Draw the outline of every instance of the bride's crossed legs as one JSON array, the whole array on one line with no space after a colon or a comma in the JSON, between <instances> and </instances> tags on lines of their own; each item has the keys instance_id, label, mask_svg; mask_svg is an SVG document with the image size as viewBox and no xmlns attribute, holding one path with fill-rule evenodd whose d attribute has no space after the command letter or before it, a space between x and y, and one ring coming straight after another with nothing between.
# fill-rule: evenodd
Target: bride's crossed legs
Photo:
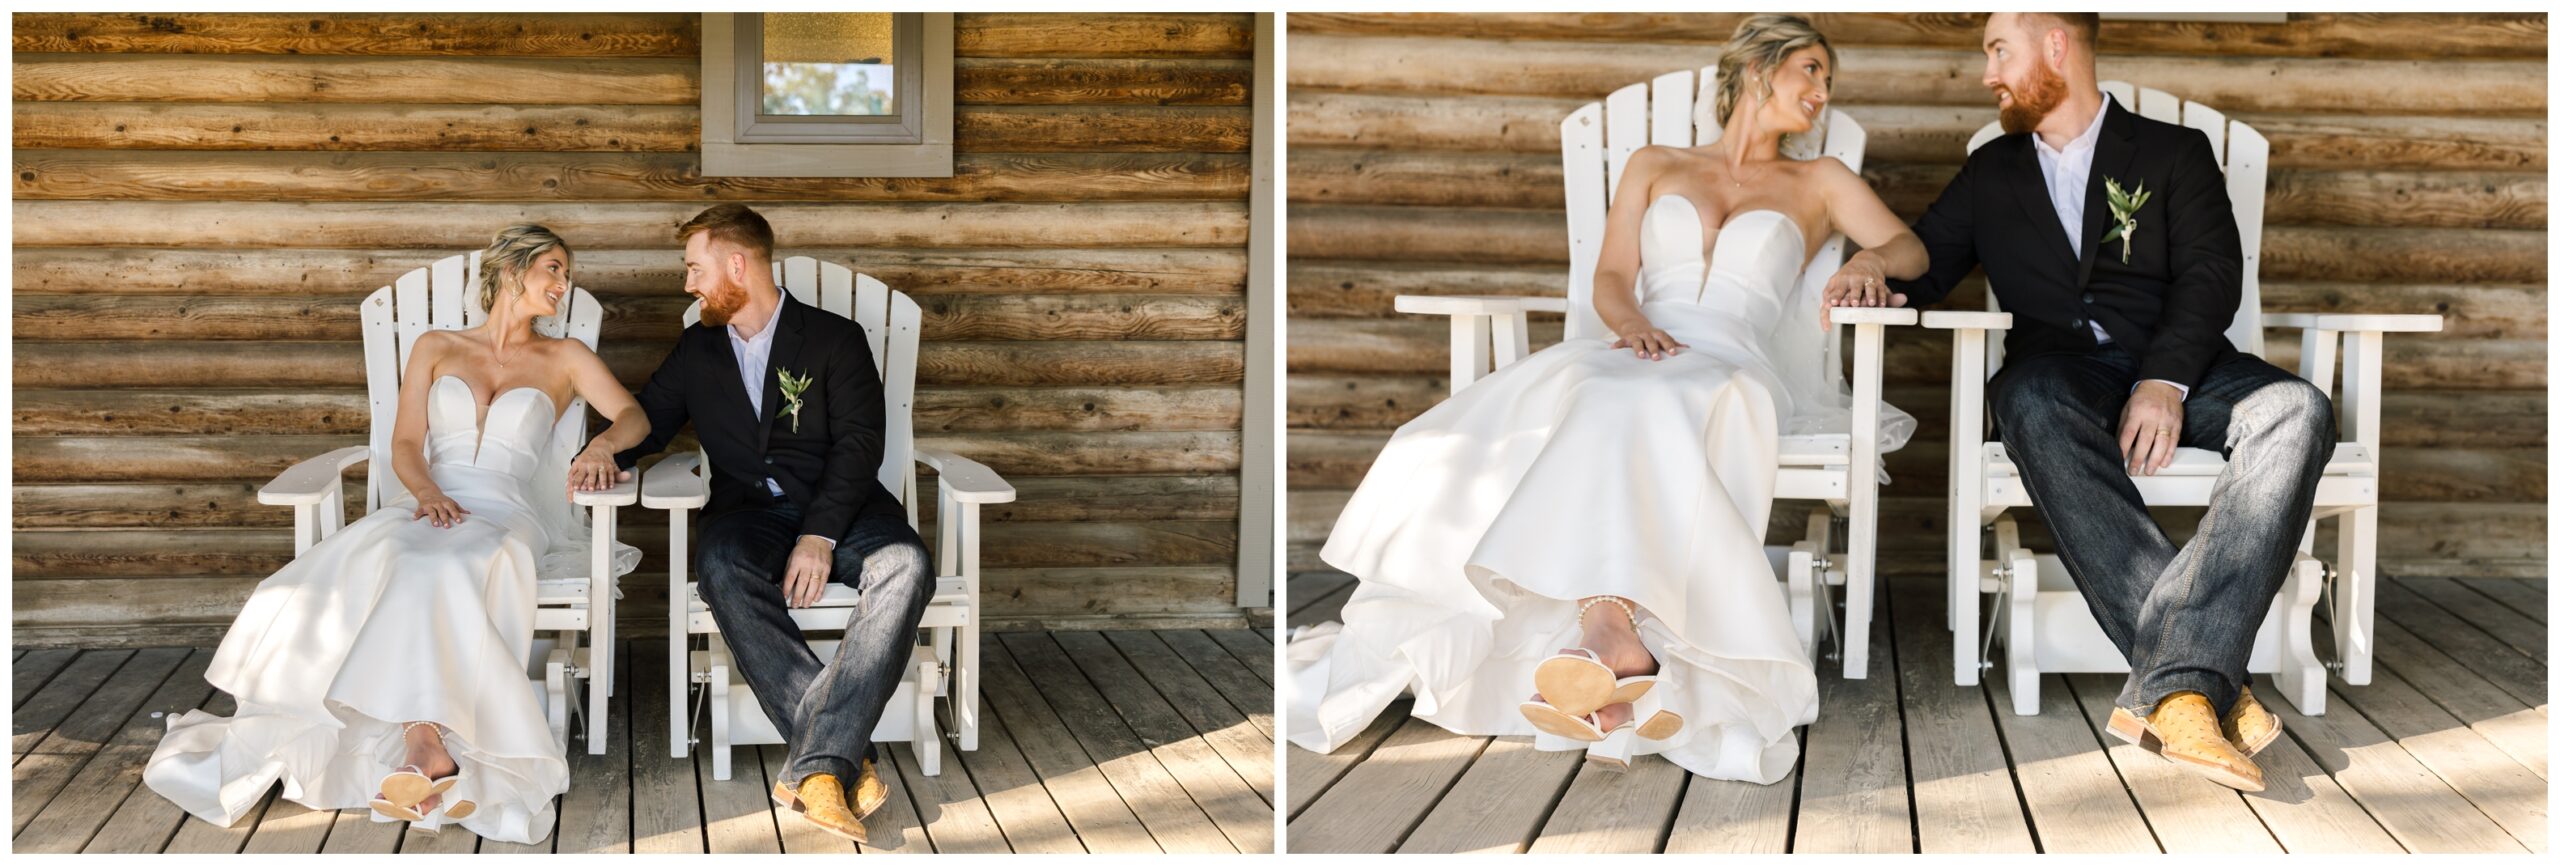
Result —
<instances>
[{"instance_id":1,"label":"bride's crossed legs","mask_svg":"<svg viewBox=\"0 0 2560 866\"><path fill-rule=\"evenodd\" d=\"M441 726L429 721L420 720L402 724L405 753L403 766L394 769L395 775L404 770L415 770L432 783L458 776L460 769L443 743ZM435 812L443 805L445 793L432 791L407 808L422 818ZM456 802L447 813L448 818L459 820L474 811L476 805L466 799ZM377 791L376 800L399 805L398 801L389 797L387 791ZM407 817L394 812L386 812L396 817Z\"/></svg>"},{"instance_id":2,"label":"bride's crossed legs","mask_svg":"<svg viewBox=\"0 0 2560 866\"><path fill-rule=\"evenodd\" d=\"M1590 651L1618 677L1656 675L1661 665L1639 639L1629 608L1605 599L1616 600L1615 596L1597 596L1577 600L1577 604L1583 606L1581 647ZM1601 731L1611 731L1632 720L1634 709L1629 701L1606 704L1594 713L1594 720Z\"/></svg>"},{"instance_id":3,"label":"bride's crossed legs","mask_svg":"<svg viewBox=\"0 0 2560 866\"><path fill-rule=\"evenodd\" d=\"M1607 740L1619 744L1630 723L1636 723L1637 702L1646 702L1662 664L1636 634L1636 603L1608 593L1573 601L1580 609L1582 640L1541 664L1533 679L1533 691L1520 710L1542 730L1576 740ZM1668 738L1680 729L1676 714L1655 710L1664 720L1646 720L1637 733L1645 738Z\"/></svg>"}]
</instances>

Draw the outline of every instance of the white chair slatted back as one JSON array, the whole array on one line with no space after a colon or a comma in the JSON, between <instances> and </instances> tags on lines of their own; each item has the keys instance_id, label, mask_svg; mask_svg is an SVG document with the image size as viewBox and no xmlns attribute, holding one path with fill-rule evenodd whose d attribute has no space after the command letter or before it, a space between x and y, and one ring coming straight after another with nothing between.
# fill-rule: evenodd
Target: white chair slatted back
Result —
<instances>
[{"instance_id":1,"label":"white chair slatted back","mask_svg":"<svg viewBox=\"0 0 2560 866\"><path fill-rule=\"evenodd\" d=\"M1604 102L1588 103L1567 116L1561 125L1570 263L1564 339L1604 336L1605 332L1593 307L1593 280L1608 215L1629 157L1646 143L1680 148L1713 141L1721 132L1711 124L1716 88L1716 67L1708 66L1694 73L1684 69L1614 91ZM1861 171L1867 134L1856 121L1840 111L1826 109L1821 154L1841 159L1853 171ZM1804 272L1805 287L1818 292L1844 259L1846 239L1836 234L1816 253ZM1837 372L1842 360L1839 327L1826 334L1825 365Z\"/></svg>"},{"instance_id":2,"label":"white chair slatted back","mask_svg":"<svg viewBox=\"0 0 2560 866\"><path fill-rule=\"evenodd\" d=\"M405 486L391 469L392 441L402 379L417 339L429 330L456 330L475 326L486 318L478 300L479 252L450 256L406 273L369 296L360 307L369 408L369 472L364 510L368 513L406 494ZM535 320L536 332L548 337L578 339L594 350L600 331L602 305L583 288L574 288L564 314ZM564 452L583 444L586 419L584 398L573 397L563 414L566 435L555 435L551 448ZM565 465L572 453L544 455Z\"/></svg>"},{"instance_id":3,"label":"white chair slatted back","mask_svg":"<svg viewBox=\"0 0 2560 866\"><path fill-rule=\"evenodd\" d=\"M2225 337L2239 350L2263 357L2265 351L2259 280L2269 156L2269 142L2253 128L2203 104L2182 101L2171 93L2151 88L2137 88L2123 81L2105 81L2098 87L2137 115L2202 131L2211 143L2214 157L2222 167L2241 242L2241 299ZM2004 134L1996 121L1977 131L1967 145L1968 153ZM1987 374L1999 370L2004 350L1999 340L1991 340L1988 346ZM1986 296L1986 308L1999 311L1996 295Z\"/></svg>"},{"instance_id":4,"label":"white chair slatted back","mask_svg":"<svg viewBox=\"0 0 2560 866\"><path fill-rule=\"evenodd\" d=\"M1561 126L1569 249L1568 304L1563 339L1597 338L1604 332L1591 308L1598 253L1604 237L1608 199L1614 195L1604 151L1601 102L1588 103L1567 116Z\"/></svg>"},{"instance_id":5,"label":"white chair slatted back","mask_svg":"<svg viewBox=\"0 0 2560 866\"><path fill-rule=\"evenodd\" d=\"M905 505L911 526L918 523L912 415L921 321L920 305L870 276L853 273L846 265L793 255L773 264L774 279L794 300L849 319L861 325L883 384L886 419L882 461L877 480ZM700 305L698 301L686 309L682 320L687 328L700 322Z\"/></svg>"}]
</instances>

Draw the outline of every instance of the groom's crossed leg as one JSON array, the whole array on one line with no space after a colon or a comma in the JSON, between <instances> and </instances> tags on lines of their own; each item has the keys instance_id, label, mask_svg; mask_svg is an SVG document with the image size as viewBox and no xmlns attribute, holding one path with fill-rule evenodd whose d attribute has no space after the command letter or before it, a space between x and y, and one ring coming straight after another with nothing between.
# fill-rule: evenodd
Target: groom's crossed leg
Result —
<instances>
[{"instance_id":1,"label":"groom's crossed leg","mask_svg":"<svg viewBox=\"0 0 2560 866\"><path fill-rule=\"evenodd\" d=\"M2009 454L2100 626L2127 658L2131 673L2115 704L2146 716L2158 701L2177 691L2197 691L2226 713L2249 678L2247 663L2257 631L2288 572L2308 523L2314 490L2337 439L2329 399L2313 385L2252 355L2239 355L2208 370L2186 398L2179 446L2220 450L2228 462L2213 486L2210 505L2185 549L2172 545L2146 507L2126 470L2117 432L2120 416L2137 379L2137 361L2130 352L2113 343L2087 355L2043 355L2006 364L1990 385L1991 406Z\"/></svg>"},{"instance_id":2,"label":"groom's crossed leg","mask_svg":"<svg viewBox=\"0 0 2560 866\"><path fill-rule=\"evenodd\" d=\"M861 600L831 661L821 662L790 617L781 585L790 551L797 540L801 513L787 502L773 508L732 511L704 524L699 569L703 597L762 708L786 741L788 753L780 782L796 789L802 779L816 773L832 774L851 789L873 732L910 659L920 622L936 584L929 554L913 528L895 515L859 518L835 547L832 580L858 588Z\"/></svg>"}]
</instances>

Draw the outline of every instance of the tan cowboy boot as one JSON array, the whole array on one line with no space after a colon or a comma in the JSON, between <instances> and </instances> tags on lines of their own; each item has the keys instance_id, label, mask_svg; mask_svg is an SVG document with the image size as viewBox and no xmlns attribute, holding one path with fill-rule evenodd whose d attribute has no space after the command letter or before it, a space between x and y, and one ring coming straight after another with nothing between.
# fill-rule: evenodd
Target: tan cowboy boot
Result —
<instances>
[{"instance_id":1,"label":"tan cowboy boot","mask_svg":"<svg viewBox=\"0 0 2560 866\"><path fill-rule=\"evenodd\" d=\"M771 795L776 803L791 809L824 831L867 845L867 830L860 820L846 805L843 786L834 775L821 773L806 777L797 790L787 788L778 780Z\"/></svg>"},{"instance_id":2,"label":"tan cowboy boot","mask_svg":"<svg viewBox=\"0 0 2560 866\"><path fill-rule=\"evenodd\" d=\"M2175 692L2156 705L2149 718L2138 718L2123 708L2116 708L2106 728L2111 735L2146 748L2215 783L2242 791L2255 792L2264 790L2263 776L2258 767L2223 734L2223 727L2206 698L2196 691Z\"/></svg>"},{"instance_id":3,"label":"tan cowboy boot","mask_svg":"<svg viewBox=\"0 0 2560 866\"><path fill-rule=\"evenodd\" d=\"M857 819L865 819L886 804L890 794L889 788L880 778L873 760L866 758L861 763L859 778L854 788L852 810Z\"/></svg>"},{"instance_id":4,"label":"tan cowboy boot","mask_svg":"<svg viewBox=\"0 0 2560 866\"><path fill-rule=\"evenodd\" d=\"M2226 739L2252 758L2277 740L2282 735L2283 725L2280 717L2255 700L2248 687L2243 686L2233 708L2221 721L2221 729Z\"/></svg>"}]
</instances>

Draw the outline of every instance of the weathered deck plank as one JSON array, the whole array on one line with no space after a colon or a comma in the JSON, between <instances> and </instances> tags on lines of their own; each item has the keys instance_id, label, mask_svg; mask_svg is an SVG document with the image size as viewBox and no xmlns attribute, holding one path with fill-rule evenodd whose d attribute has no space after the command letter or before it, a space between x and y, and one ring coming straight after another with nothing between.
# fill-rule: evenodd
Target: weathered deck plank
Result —
<instances>
[{"instance_id":1,"label":"weathered deck plank","mask_svg":"<svg viewBox=\"0 0 2560 866\"><path fill-rule=\"evenodd\" d=\"M1502 737L1493 739L1466 772L1396 850L1400 853L1524 852L1535 841L1546 818L1584 763L1581 752L1537 750L1529 737Z\"/></svg>"},{"instance_id":2,"label":"weathered deck plank","mask_svg":"<svg viewBox=\"0 0 2560 866\"><path fill-rule=\"evenodd\" d=\"M1460 777L1491 739L1458 735L1418 718L1403 718L1401 725L1364 759L1351 766L1326 794L1289 821L1290 850L1311 853L1386 853L1394 850Z\"/></svg>"},{"instance_id":3,"label":"weathered deck plank","mask_svg":"<svg viewBox=\"0 0 2560 866\"><path fill-rule=\"evenodd\" d=\"M2271 693L2260 699L2280 714L2292 736L2409 851L2420 853L2463 852L2523 853L2525 847L2390 738L2363 718L2347 701L2333 701L2324 717L2302 716L2281 694Z\"/></svg>"},{"instance_id":4,"label":"weathered deck plank","mask_svg":"<svg viewBox=\"0 0 2560 866\"><path fill-rule=\"evenodd\" d=\"M1896 670L1895 652L1889 640L1891 595L1879 587L1869 642L1870 677L1858 681L1839 678L1835 664L1818 661L1819 713L1816 721L1802 732L1804 777L1792 851L1803 853L1911 853L1915 844L1905 768L1905 741L1892 671Z\"/></svg>"},{"instance_id":5,"label":"weathered deck plank","mask_svg":"<svg viewBox=\"0 0 2560 866\"><path fill-rule=\"evenodd\" d=\"M1952 637L1944 625L1945 611L1936 591L1915 581L1894 581L1890 595L1901 620L1888 622L1879 614L1874 628L1891 630L1898 664L1901 704L1921 851L1936 853L2033 853L2036 849L2009 765L1981 689L1954 685ZM1889 676L1895 669L1871 662L1869 678Z\"/></svg>"},{"instance_id":6,"label":"weathered deck plank","mask_svg":"<svg viewBox=\"0 0 2560 866\"><path fill-rule=\"evenodd\" d=\"M1170 630L1153 633L1166 645L1241 712L1268 739L1277 741L1279 732L1274 720L1274 696L1268 672L1252 669L1203 632L1195 630Z\"/></svg>"},{"instance_id":7,"label":"weathered deck plank","mask_svg":"<svg viewBox=\"0 0 2560 866\"><path fill-rule=\"evenodd\" d=\"M1063 649L1046 633L1015 633L1003 635L1001 641L1080 744L1155 839L1169 853L1232 853L1238 849L1176 771L1148 747L1066 656ZM1178 758L1174 763L1188 771L1197 765Z\"/></svg>"},{"instance_id":8,"label":"weathered deck plank","mask_svg":"<svg viewBox=\"0 0 2560 866\"><path fill-rule=\"evenodd\" d=\"M1002 716L1028 762L1087 848L1096 853L1160 852L1162 848L1097 764L1035 688L1001 641L988 640L982 660L986 700Z\"/></svg>"}]
</instances>

